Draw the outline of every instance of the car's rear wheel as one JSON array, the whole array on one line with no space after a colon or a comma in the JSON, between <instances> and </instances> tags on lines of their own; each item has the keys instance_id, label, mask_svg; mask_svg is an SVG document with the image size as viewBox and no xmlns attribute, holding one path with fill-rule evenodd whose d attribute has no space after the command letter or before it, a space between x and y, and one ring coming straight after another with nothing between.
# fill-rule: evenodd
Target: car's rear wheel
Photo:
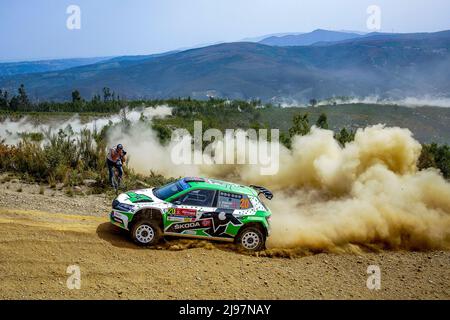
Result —
<instances>
[{"instance_id":1,"label":"car's rear wheel","mask_svg":"<svg viewBox=\"0 0 450 320\"><path fill-rule=\"evenodd\" d=\"M142 246L148 246L156 244L160 240L162 232L160 228L156 222L152 220L143 219L138 221L134 223L131 229L131 236L134 242Z\"/></svg>"},{"instance_id":2,"label":"car's rear wheel","mask_svg":"<svg viewBox=\"0 0 450 320\"><path fill-rule=\"evenodd\" d=\"M243 249L249 251L262 251L265 247L265 238L263 232L259 228L253 227L247 227L241 231L238 236L236 241L239 246Z\"/></svg>"}]
</instances>

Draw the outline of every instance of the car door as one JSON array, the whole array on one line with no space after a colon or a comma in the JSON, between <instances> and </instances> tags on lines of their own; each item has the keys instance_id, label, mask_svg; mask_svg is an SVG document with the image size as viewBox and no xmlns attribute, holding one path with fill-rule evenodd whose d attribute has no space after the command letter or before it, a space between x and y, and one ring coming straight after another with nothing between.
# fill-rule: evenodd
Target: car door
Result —
<instances>
[{"instance_id":1,"label":"car door","mask_svg":"<svg viewBox=\"0 0 450 320\"><path fill-rule=\"evenodd\" d=\"M239 228L244 224L239 220L240 211L249 209L249 202L247 196L232 192L218 191L216 197L216 206L215 210L209 213L205 213L203 216L211 219L211 228L205 231L207 233L212 237L216 237L226 239L233 239Z\"/></svg>"},{"instance_id":2,"label":"car door","mask_svg":"<svg viewBox=\"0 0 450 320\"><path fill-rule=\"evenodd\" d=\"M165 230L165 233L169 234L173 233L187 235L207 237L210 235L204 231L210 228L211 224L210 219L205 219L204 214L216 210L213 206L215 199L216 191L207 189L196 189L189 192L172 201L173 206L170 210L167 219L170 223Z\"/></svg>"}]
</instances>

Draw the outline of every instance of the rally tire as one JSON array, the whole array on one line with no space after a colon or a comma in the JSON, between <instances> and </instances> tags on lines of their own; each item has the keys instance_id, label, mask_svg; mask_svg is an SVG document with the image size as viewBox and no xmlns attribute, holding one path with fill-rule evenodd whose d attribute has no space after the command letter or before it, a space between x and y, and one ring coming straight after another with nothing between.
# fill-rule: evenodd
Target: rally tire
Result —
<instances>
[{"instance_id":1,"label":"rally tire","mask_svg":"<svg viewBox=\"0 0 450 320\"><path fill-rule=\"evenodd\" d=\"M141 246L149 246L157 244L161 238L162 234L161 228L159 226L157 222L149 219L142 219L134 223L130 231L133 241L137 244Z\"/></svg>"},{"instance_id":2,"label":"rally tire","mask_svg":"<svg viewBox=\"0 0 450 320\"><path fill-rule=\"evenodd\" d=\"M265 238L264 234L260 228L254 227L244 227L239 233L236 239L236 244L242 249L246 251L253 252L260 251L265 249Z\"/></svg>"}]
</instances>

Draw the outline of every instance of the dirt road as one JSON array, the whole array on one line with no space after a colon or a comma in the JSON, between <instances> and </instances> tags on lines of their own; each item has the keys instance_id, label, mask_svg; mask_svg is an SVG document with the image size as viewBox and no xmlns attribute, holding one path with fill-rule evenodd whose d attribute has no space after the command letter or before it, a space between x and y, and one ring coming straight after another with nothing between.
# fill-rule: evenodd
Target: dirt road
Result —
<instances>
[{"instance_id":1,"label":"dirt road","mask_svg":"<svg viewBox=\"0 0 450 320\"><path fill-rule=\"evenodd\" d=\"M439 251L429 252L395 252L365 253L360 255L340 254L319 254L293 259L248 256L237 252L228 245L198 241L174 240L152 249L139 248L131 243L126 234L107 223L106 215L111 201L103 196L82 196L68 197L61 191L46 189L42 193L39 187L12 181L0 185L0 299L231 299L415 299L419 298L450 299L450 252ZM381 270L381 290L369 290L366 285L368 265L378 265ZM66 272L69 265L79 265L81 273L81 289L68 289L66 282L69 276Z\"/></svg>"}]
</instances>

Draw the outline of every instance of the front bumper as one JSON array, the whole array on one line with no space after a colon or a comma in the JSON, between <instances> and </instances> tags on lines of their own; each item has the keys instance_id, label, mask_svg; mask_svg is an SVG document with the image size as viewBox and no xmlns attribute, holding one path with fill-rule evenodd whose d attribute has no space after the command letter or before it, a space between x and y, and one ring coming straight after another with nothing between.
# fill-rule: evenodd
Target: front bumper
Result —
<instances>
[{"instance_id":1,"label":"front bumper","mask_svg":"<svg viewBox=\"0 0 450 320\"><path fill-rule=\"evenodd\" d=\"M109 215L110 221L113 224L117 226L126 230L130 230L128 228L129 221L129 217L123 213L119 212L115 210L112 210Z\"/></svg>"}]
</instances>

